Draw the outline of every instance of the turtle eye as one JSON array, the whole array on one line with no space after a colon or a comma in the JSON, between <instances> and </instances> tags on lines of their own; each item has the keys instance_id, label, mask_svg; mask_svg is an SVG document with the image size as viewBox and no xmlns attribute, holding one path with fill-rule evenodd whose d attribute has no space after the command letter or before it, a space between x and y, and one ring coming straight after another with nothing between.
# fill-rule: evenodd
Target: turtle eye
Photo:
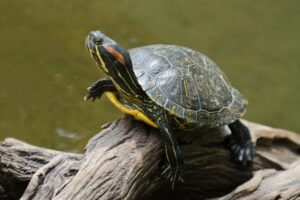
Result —
<instances>
[{"instance_id":1,"label":"turtle eye","mask_svg":"<svg viewBox=\"0 0 300 200\"><path fill-rule=\"evenodd\" d=\"M102 44L103 40L103 38L101 38L95 37L94 39L94 43L98 45Z\"/></svg>"}]
</instances>

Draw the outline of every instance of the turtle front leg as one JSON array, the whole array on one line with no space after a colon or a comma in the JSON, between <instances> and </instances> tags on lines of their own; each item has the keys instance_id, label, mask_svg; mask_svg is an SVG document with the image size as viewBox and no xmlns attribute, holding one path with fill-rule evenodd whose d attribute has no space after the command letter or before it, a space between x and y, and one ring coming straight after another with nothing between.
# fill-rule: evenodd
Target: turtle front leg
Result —
<instances>
[{"instance_id":1,"label":"turtle front leg","mask_svg":"<svg viewBox=\"0 0 300 200\"><path fill-rule=\"evenodd\" d=\"M162 133L165 149L166 157L168 161L168 166L163 170L162 175L168 178L172 183L172 189L174 189L174 186L177 181L179 181L183 182L183 178L182 178L184 166L184 162L181 151L177 142L176 137L172 130L170 126L170 121L168 115L165 110L161 110L161 112L157 112L156 120L156 123L160 129L161 135Z\"/></svg>"},{"instance_id":2,"label":"turtle front leg","mask_svg":"<svg viewBox=\"0 0 300 200\"><path fill-rule=\"evenodd\" d=\"M109 78L103 78L98 80L89 87L88 88L88 92L87 94L84 98L85 101L91 99L93 101L100 98L104 92L112 92L116 91L116 89L112 82Z\"/></svg>"},{"instance_id":3,"label":"turtle front leg","mask_svg":"<svg viewBox=\"0 0 300 200\"><path fill-rule=\"evenodd\" d=\"M249 130L240 120L237 120L233 123L228 125L230 129L232 134L231 134L229 143L229 147L232 153L235 160L241 163L245 164L248 162L252 162L255 152L254 146L251 140L251 138Z\"/></svg>"}]
</instances>

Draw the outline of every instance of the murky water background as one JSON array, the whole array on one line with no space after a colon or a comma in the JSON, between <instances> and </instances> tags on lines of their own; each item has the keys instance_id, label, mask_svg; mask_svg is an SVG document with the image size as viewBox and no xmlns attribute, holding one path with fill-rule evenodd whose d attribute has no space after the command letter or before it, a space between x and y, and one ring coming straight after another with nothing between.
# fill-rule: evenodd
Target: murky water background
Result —
<instances>
[{"instance_id":1,"label":"murky water background","mask_svg":"<svg viewBox=\"0 0 300 200\"><path fill-rule=\"evenodd\" d=\"M250 101L246 118L258 122L295 131L300 132L300 91L300 23L300 1L293 0L279 1L269 0L254 2L250 0L239 1L161 0L118 0L110 1L94 0L90 1L78 0L67 1L55 0L48 1L32 0L1 0L0 7L0 138L13 137L38 145L62 150L77 151L81 150L89 138L100 130L100 125L122 116L105 98L95 103L86 102L82 100L86 92L86 87L102 76L89 56L84 46L85 37L90 30L100 29L127 48L156 43L164 43L188 46L209 56L225 71L234 86L240 90Z\"/></svg>"}]
</instances>

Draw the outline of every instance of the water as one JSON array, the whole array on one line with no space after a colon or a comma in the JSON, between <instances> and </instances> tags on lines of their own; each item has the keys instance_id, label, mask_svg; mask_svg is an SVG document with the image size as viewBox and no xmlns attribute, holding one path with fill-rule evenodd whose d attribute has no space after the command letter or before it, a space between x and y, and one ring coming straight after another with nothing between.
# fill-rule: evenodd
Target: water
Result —
<instances>
[{"instance_id":1,"label":"water","mask_svg":"<svg viewBox=\"0 0 300 200\"><path fill-rule=\"evenodd\" d=\"M38 145L62 150L79 151L83 148L89 138L99 131L102 124L122 116L105 98L95 103L86 102L82 100L86 92L86 87L102 76L89 56L84 46L85 37L90 30L100 29L127 48L156 43L175 44L191 47L209 56L225 71L234 86L240 90L250 101L247 114L244 118L273 126L300 132L300 111L299 107L300 97L299 89L300 85L300 25L299 1L262 1L254 3L250 0L238 1L230 0L226 1L172 0L140 0L90 1L78 0L66 1L54 0L50 1L28 0L1 0L0 9L0 138L13 137Z\"/></svg>"}]
</instances>

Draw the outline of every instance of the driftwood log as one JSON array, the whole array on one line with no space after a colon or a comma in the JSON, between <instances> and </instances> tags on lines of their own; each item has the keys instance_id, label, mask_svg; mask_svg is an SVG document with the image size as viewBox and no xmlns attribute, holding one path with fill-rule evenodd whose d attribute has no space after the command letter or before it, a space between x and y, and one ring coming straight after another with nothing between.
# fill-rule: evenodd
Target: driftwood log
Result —
<instances>
[{"instance_id":1,"label":"driftwood log","mask_svg":"<svg viewBox=\"0 0 300 200\"><path fill-rule=\"evenodd\" d=\"M300 136L294 133L280 129L276 129L250 122L244 121L251 131L253 140L256 144L256 155L253 165L240 166L232 160L231 155L224 142L230 133L227 127L215 129L202 130L186 133L177 132L185 160L185 166L184 183L177 184L173 192L170 183L160 176L162 167L166 161L163 154L162 145L159 132L129 117L126 117L104 126L102 131L93 137L86 146L84 154L67 153L33 146L9 137L0 144L0 200L20 199L25 200L122 200L174 200L213 199L217 200L242 199L274 200L285 199L300 199Z\"/></svg>"}]
</instances>

